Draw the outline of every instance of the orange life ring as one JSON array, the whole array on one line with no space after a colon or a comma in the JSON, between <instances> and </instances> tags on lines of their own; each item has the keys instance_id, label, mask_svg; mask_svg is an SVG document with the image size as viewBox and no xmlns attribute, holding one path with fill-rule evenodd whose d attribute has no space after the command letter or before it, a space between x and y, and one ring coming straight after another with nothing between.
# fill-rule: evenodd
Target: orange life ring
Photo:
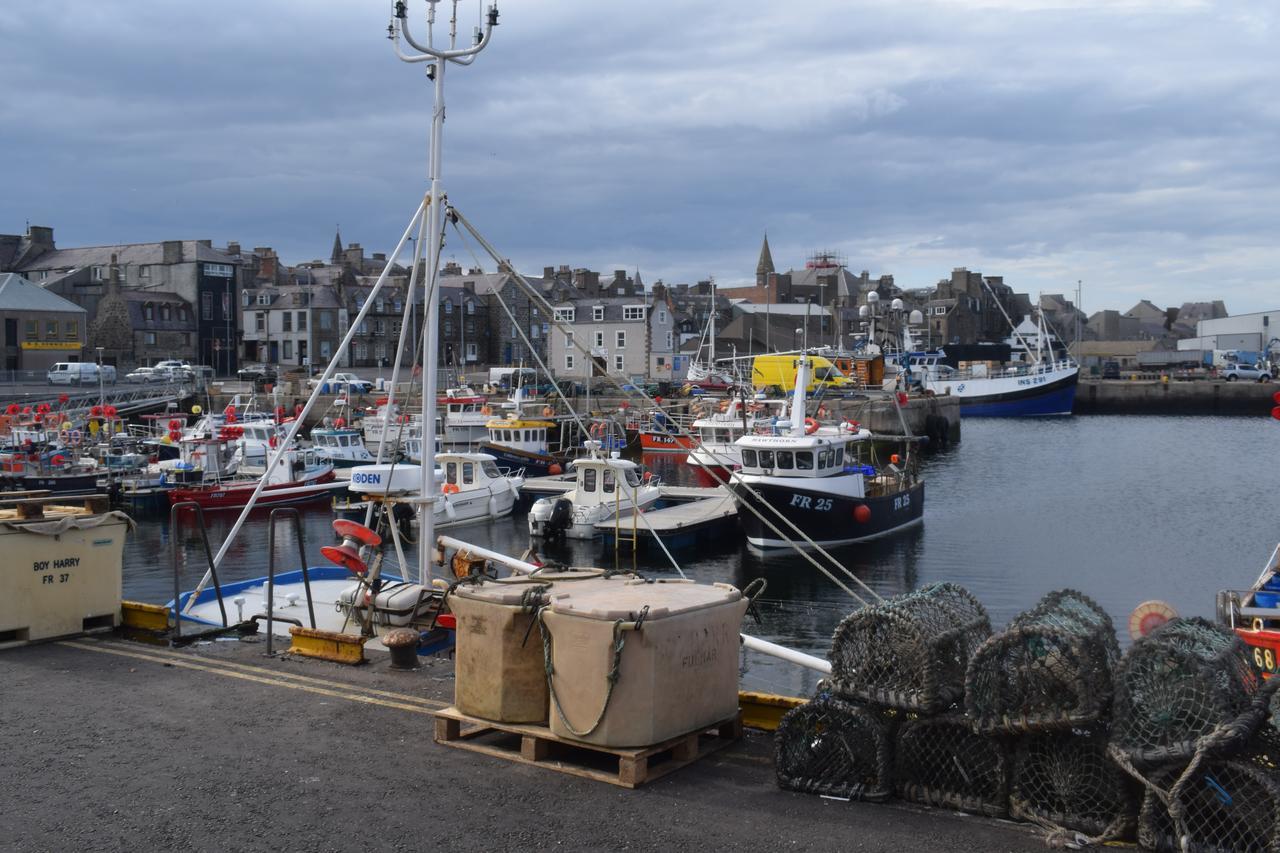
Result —
<instances>
[{"instance_id":1,"label":"orange life ring","mask_svg":"<svg viewBox=\"0 0 1280 853\"><path fill-rule=\"evenodd\" d=\"M828 411L825 406L818 406L817 413L818 417L825 417L828 415Z\"/></svg>"},{"instance_id":2,"label":"orange life ring","mask_svg":"<svg viewBox=\"0 0 1280 853\"><path fill-rule=\"evenodd\" d=\"M818 421L813 418L806 417L804 421L805 427L805 434L810 435L816 432L820 425Z\"/></svg>"},{"instance_id":3,"label":"orange life ring","mask_svg":"<svg viewBox=\"0 0 1280 853\"><path fill-rule=\"evenodd\" d=\"M543 408L542 412L545 417L550 417L554 414L554 410L551 406L547 406Z\"/></svg>"},{"instance_id":4,"label":"orange life ring","mask_svg":"<svg viewBox=\"0 0 1280 853\"><path fill-rule=\"evenodd\" d=\"M492 408L488 405L484 405L481 409L481 414L489 417L492 413Z\"/></svg>"}]
</instances>

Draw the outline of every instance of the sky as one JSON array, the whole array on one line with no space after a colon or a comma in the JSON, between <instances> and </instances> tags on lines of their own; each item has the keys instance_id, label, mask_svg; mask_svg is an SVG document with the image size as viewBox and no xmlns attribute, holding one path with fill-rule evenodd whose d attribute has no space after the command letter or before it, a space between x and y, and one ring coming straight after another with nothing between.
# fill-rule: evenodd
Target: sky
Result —
<instances>
[{"instance_id":1,"label":"sky","mask_svg":"<svg viewBox=\"0 0 1280 853\"><path fill-rule=\"evenodd\" d=\"M751 283L765 233L778 269L800 268L817 251L835 252L854 271L891 276L903 288L930 287L957 266L999 276L1021 293L1081 293L1085 311L1222 298L1231 314L1280 308L1280 109L1278 102L1280 7L1260 0L811 0L799 3L584 2L579 0L504 0L492 42L470 67L448 68L443 178L451 202L506 257L530 274L550 265L639 272L645 281ZM431 92L422 67L397 61L386 37L390 0L226 0L198 5L159 0L66 0L0 5L0 233L21 233L27 223L52 226L59 246L201 238L275 248L288 263L328 257L335 229L370 252L392 250L424 192ZM480 247L449 232L445 258L493 269ZM479 3L469 0L459 8L464 39L479 19ZM409 0L412 28L425 39L425 1ZM439 4L441 32L451 4Z\"/></svg>"}]
</instances>

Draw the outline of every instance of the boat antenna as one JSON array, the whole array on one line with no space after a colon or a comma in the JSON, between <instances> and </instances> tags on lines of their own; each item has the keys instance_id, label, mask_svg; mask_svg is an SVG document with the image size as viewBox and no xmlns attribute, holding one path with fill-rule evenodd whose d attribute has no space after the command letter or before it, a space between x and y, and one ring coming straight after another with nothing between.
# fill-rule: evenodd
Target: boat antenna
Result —
<instances>
[{"instance_id":1,"label":"boat antenna","mask_svg":"<svg viewBox=\"0 0 1280 853\"><path fill-rule=\"evenodd\" d=\"M452 0L447 46L437 45L435 31L436 8L441 0L427 0L427 39L422 43L411 34L406 0L396 0L388 33L397 57L408 63L428 62L427 77L435 84L429 146L428 177L430 181L426 256L428 264L424 282L424 328L428 343L424 348L422 376L423 432L423 461L421 472L419 518L421 543L433 542L434 453L436 432L435 407L438 361L438 301L435 297L438 287L439 263L443 242L444 213L446 198L442 183L442 152L445 111L445 71L450 64L464 66L472 64L476 56L488 46L499 16L496 3L489 6L483 27L475 27L471 44L459 48L457 34L459 0ZM430 574L433 549L425 545L419 549L419 577L425 583ZM412 52L401 50L400 37L404 38Z\"/></svg>"}]
</instances>

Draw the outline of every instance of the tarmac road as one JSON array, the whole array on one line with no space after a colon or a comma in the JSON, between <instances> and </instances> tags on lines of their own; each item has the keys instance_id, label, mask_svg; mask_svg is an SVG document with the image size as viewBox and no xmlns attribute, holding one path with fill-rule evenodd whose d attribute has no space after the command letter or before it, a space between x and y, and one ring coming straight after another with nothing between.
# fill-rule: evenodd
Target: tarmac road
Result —
<instances>
[{"instance_id":1,"label":"tarmac road","mask_svg":"<svg viewBox=\"0 0 1280 853\"><path fill-rule=\"evenodd\" d=\"M573 850L1044 851L1043 842L1027 826L901 805L847 803L781 791L774 785L771 735L749 731L741 742L634 791L434 744L432 711L452 698L452 663L439 659L410 674L389 671L384 657L358 669L295 659L264 659L262 642L221 642L179 652L105 637L0 651L0 851L160 851Z\"/></svg>"}]
</instances>

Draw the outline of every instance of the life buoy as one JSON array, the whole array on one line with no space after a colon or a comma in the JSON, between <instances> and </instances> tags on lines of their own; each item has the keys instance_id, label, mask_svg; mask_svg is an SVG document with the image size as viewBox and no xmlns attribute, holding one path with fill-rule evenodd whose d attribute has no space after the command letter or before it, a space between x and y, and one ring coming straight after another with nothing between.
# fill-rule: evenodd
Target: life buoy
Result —
<instances>
[{"instance_id":1,"label":"life buoy","mask_svg":"<svg viewBox=\"0 0 1280 853\"><path fill-rule=\"evenodd\" d=\"M68 444L70 440L69 431L65 430L61 430L59 433L59 440L64 444Z\"/></svg>"},{"instance_id":2,"label":"life buoy","mask_svg":"<svg viewBox=\"0 0 1280 853\"><path fill-rule=\"evenodd\" d=\"M454 483L447 483L442 486L442 493L447 494L455 494L460 491L460 487Z\"/></svg>"},{"instance_id":3,"label":"life buoy","mask_svg":"<svg viewBox=\"0 0 1280 853\"><path fill-rule=\"evenodd\" d=\"M826 407L820 405L817 410L817 416L822 419L828 415L828 411Z\"/></svg>"},{"instance_id":4,"label":"life buoy","mask_svg":"<svg viewBox=\"0 0 1280 853\"><path fill-rule=\"evenodd\" d=\"M810 435L816 432L820 425L818 421L813 418L806 417L804 421L805 427L805 434Z\"/></svg>"},{"instance_id":5,"label":"life buoy","mask_svg":"<svg viewBox=\"0 0 1280 853\"><path fill-rule=\"evenodd\" d=\"M602 421L591 424L590 433L593 437L600 438L604 436L605 432L605 425Z\"/></svg>"},{"instance_id":6,"label":"life buoy","mask_svg":"<svg viewBox=\"0 0 1280 853\"><path fill-rule=\"evenodd\" d=\"M554 409L550 406L543 407L542 414L546 417L551 417L554 413Z\"/></svg>"},{"instance_id":7,"label":"life buoy","mask_svg":"<svg viewBox=\"0 0 1280 853\"><path fill-rule=\"evenodd\" d=\"M488 405L486 405L481 408L481 414L489 417L492 413L492 408Z\"/></svg>"}]
</instances>

